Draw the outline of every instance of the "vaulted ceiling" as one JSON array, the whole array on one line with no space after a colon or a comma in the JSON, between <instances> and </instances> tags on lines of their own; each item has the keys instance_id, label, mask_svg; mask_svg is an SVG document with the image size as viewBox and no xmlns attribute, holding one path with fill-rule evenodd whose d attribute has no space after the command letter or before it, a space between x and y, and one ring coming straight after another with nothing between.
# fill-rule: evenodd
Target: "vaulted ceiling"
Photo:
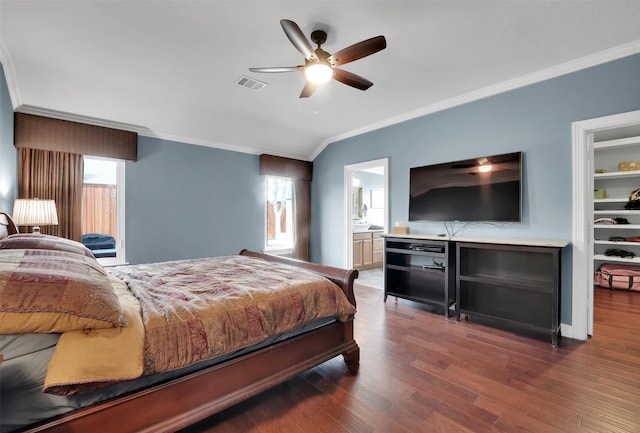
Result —
<instances>
[{"instance_id":1,"label":"vaulted ceiling","mask_svg":"<svg viewBox=\"0 0 640 433\"><path fill-rule=\"evenodd\" d=\"M134 130L149 136L252 153L267 153L312 160L328 143L397 122L640 51L640 1L304 1L46 1L0 0L0 55L15 110ZM285 17L297 23L308 39L312 30L323 29L329 34L323 49L332 53L369 37L385 35L387 49L348 64L341 68L364 77L375 84L365 92L334 81L321 86L310 98L298 98L305 82L301 72L263 74L250 72L248 67L304 65L303 57L288 40L279 22ZM257 92L236 84L244 76L268 84Z\"/></svg>"}]
</instances>

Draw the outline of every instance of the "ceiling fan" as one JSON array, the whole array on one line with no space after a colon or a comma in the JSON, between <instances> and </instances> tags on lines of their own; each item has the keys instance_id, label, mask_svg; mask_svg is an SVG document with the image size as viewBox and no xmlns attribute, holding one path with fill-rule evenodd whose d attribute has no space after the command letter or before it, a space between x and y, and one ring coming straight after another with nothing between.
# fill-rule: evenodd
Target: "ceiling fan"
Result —
<instances>
[{"instance_id":1,"label":"ceiling fan","mask_svg":"<svg viewBox=\"0 0 640 433\"><path fill-rule=\"evenodd\" d=\"M372 82L356 74L335 67L343 65L375 53L386 48L386 41L384 36L378 36L356 43L333 54L328 53L321 48L322 44L326 42L327 34L322 30L316 30L311 33L311 40L318 45L315 51L297 24L291 20L283 19L280 22L285 33L291 42L305 57L305 65L285 67L267 67L249 68L250 72L269 73L277 73L303 70L305 75L306 83L301 93L300 98L310 97L319 85L333 79L360 90L366 90L374 84Z\"/></svg>"}]
</instances>

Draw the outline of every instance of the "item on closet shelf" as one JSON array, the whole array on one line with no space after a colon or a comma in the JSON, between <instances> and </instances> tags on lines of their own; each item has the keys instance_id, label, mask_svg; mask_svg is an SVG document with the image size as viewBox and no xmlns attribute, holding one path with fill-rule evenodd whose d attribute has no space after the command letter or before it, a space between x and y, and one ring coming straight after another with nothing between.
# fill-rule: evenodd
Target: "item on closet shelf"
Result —
<instances>
[{"instance_id":1,"label":"item on closet shelf","mask_svg":"<svg viewBox=\"0 0 640 433\"><path fill-rule=\"evenodd\" d=\"M640 291L640 266L630 265L624 265L608 263L601 265L595 273L594 283L602 287L614 290L628 290Z\"/></svg>"},{"instance_id":2,"label":"item on closet shelf","mask_svg":"<svg viewBox=\"0 0 640 433\"><path fill-rule=\"evenodd\" d=\"M627 241L627 238L622 237L618 236L612 236L611 238L610 236L608 240L612 242L622 242Z\"/></svg>"},{"instance_id":3,"label":"item on closet shelf","mask_svg":"<svg viewBox=\"0 0 640 433\"><path fill-rule=\"evenodd\" d=\"M628 219L620 217L619 217L614 218L616 224L630 224Z\"/></svg>"},{"instance_id":4,"label":"item on closet shelf","mask_svg":"<svg viewBox=\"0 0 640 433\"><path fill-rule=\"evenodd\" d=\"M615 256L625 258L634 258L635 254L632 252L620 249L608 249L604 252L605 256Z\"/></svg>"},{"instance_id":5,"label":"item on closet shelf","mask_svg":"<svg viewBox=\"0 0 640 433\"><path fill-rule=\"evenodd\" d=\"M618 170L621 171L633 171L640 170L640 161L623 161L618 164Z\"/></svg>"},{"instance_id":6,"label":"item on closet shelf","mask_svg":"<svg viewBox=\"0 0 640 433\"><path fill-rule=\"evenodd\" d=\"M628 201L625 206L625 209L630 210L636 210L640 209L640 188L638 188L631 193Z\"/></svg>"},{"instance_id":7,"label":"item on closet shelf","mask_svg":"<svg viewBox=\"0 0 640 433\"><path fill-rule=\"evenodd\" d=\"M614 219L604 217L606 218L598 218L594 220L594 224L599 224L610 225L617 224L617 223Z\"/></svg>"},{"instance_id":8,"label":"item on closet shelf","mask_svg":"<svg viewBox=\"0 0 640 433\"><path fill-rule=\"evenodd\" d=\"M595 189L594 190L594 199L604 199L608 198L608 195L605 188L597 188Z\"/></svg>"},{"instance_id":9,"label":"item on closet shelf","mask_svg":"<svg viewBox=\"0 0 640 433\"><path fill-rule=\"evenodd\" d=\"M638 237L631 237L625 238L625 241L628 242L640 242L640 236L636 236Z\"/></svg>"}]
</instances>

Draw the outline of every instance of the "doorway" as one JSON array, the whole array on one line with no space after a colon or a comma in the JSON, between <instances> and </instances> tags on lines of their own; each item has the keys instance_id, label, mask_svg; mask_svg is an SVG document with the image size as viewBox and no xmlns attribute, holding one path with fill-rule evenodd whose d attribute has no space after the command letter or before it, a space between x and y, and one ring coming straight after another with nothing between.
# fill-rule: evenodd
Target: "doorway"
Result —
<instances>
[{"instance_id":1,"label":"doorway","mask_svg":"<svg viewBox=\"0 0 640 433\"><path fill-rule=\"evenodd\" d=\"M385 158L344 166L344 207L345 211L344 218L344 266L348 269L353 268L353 236L354 230L361 230L371 227L380 227L384 233L388 232L389 222L388 175L388 158Z\"/></svg>"},{"instance_id":2,"label":"doorway","mask_svg":"<svg viewBox=\"0 0 640 433\"><path fill-rule=\"evenodd\" d=\"M586 340L593 334L594 288L593 241L593 217L594 213L593 150L594 135L605 131L640 126L640 111L630 112L577 122L572 124L573 156L573 208L572 263L572 324L561 329L562 335L575 339Z\"/></svg>"}]
</instances>

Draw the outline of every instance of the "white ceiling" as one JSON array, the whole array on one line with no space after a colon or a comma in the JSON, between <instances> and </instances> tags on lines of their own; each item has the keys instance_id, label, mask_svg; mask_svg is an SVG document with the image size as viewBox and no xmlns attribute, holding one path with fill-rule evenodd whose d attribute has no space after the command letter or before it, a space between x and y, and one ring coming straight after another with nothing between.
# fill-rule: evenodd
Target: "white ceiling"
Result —
<instances>
[{"instance_id":1,"label":"white ceiling","mask_svg":"<svg viewBox=\"0 0 640 433\"><path fill-rule=\"evenodd\" d=\"M312 160L329 142L598 63L640 52L640 1L264 1L44 1L0 0L0 55L15 110L135 130L144 135L252 153L266 153ZM307 36L317 27L329 31L324 50L333 52L372 36L385 35L388 44L385 50L341 67L375 82L365 93L332 80L308 99L298 99L304 81L301 72L274 74L249 73L248 67L302 65L304 57L291 45L278 22L284 17L295 21ZM269 84L257 93L235 84L242 74Z\"/></svg>"}]
</instances>

